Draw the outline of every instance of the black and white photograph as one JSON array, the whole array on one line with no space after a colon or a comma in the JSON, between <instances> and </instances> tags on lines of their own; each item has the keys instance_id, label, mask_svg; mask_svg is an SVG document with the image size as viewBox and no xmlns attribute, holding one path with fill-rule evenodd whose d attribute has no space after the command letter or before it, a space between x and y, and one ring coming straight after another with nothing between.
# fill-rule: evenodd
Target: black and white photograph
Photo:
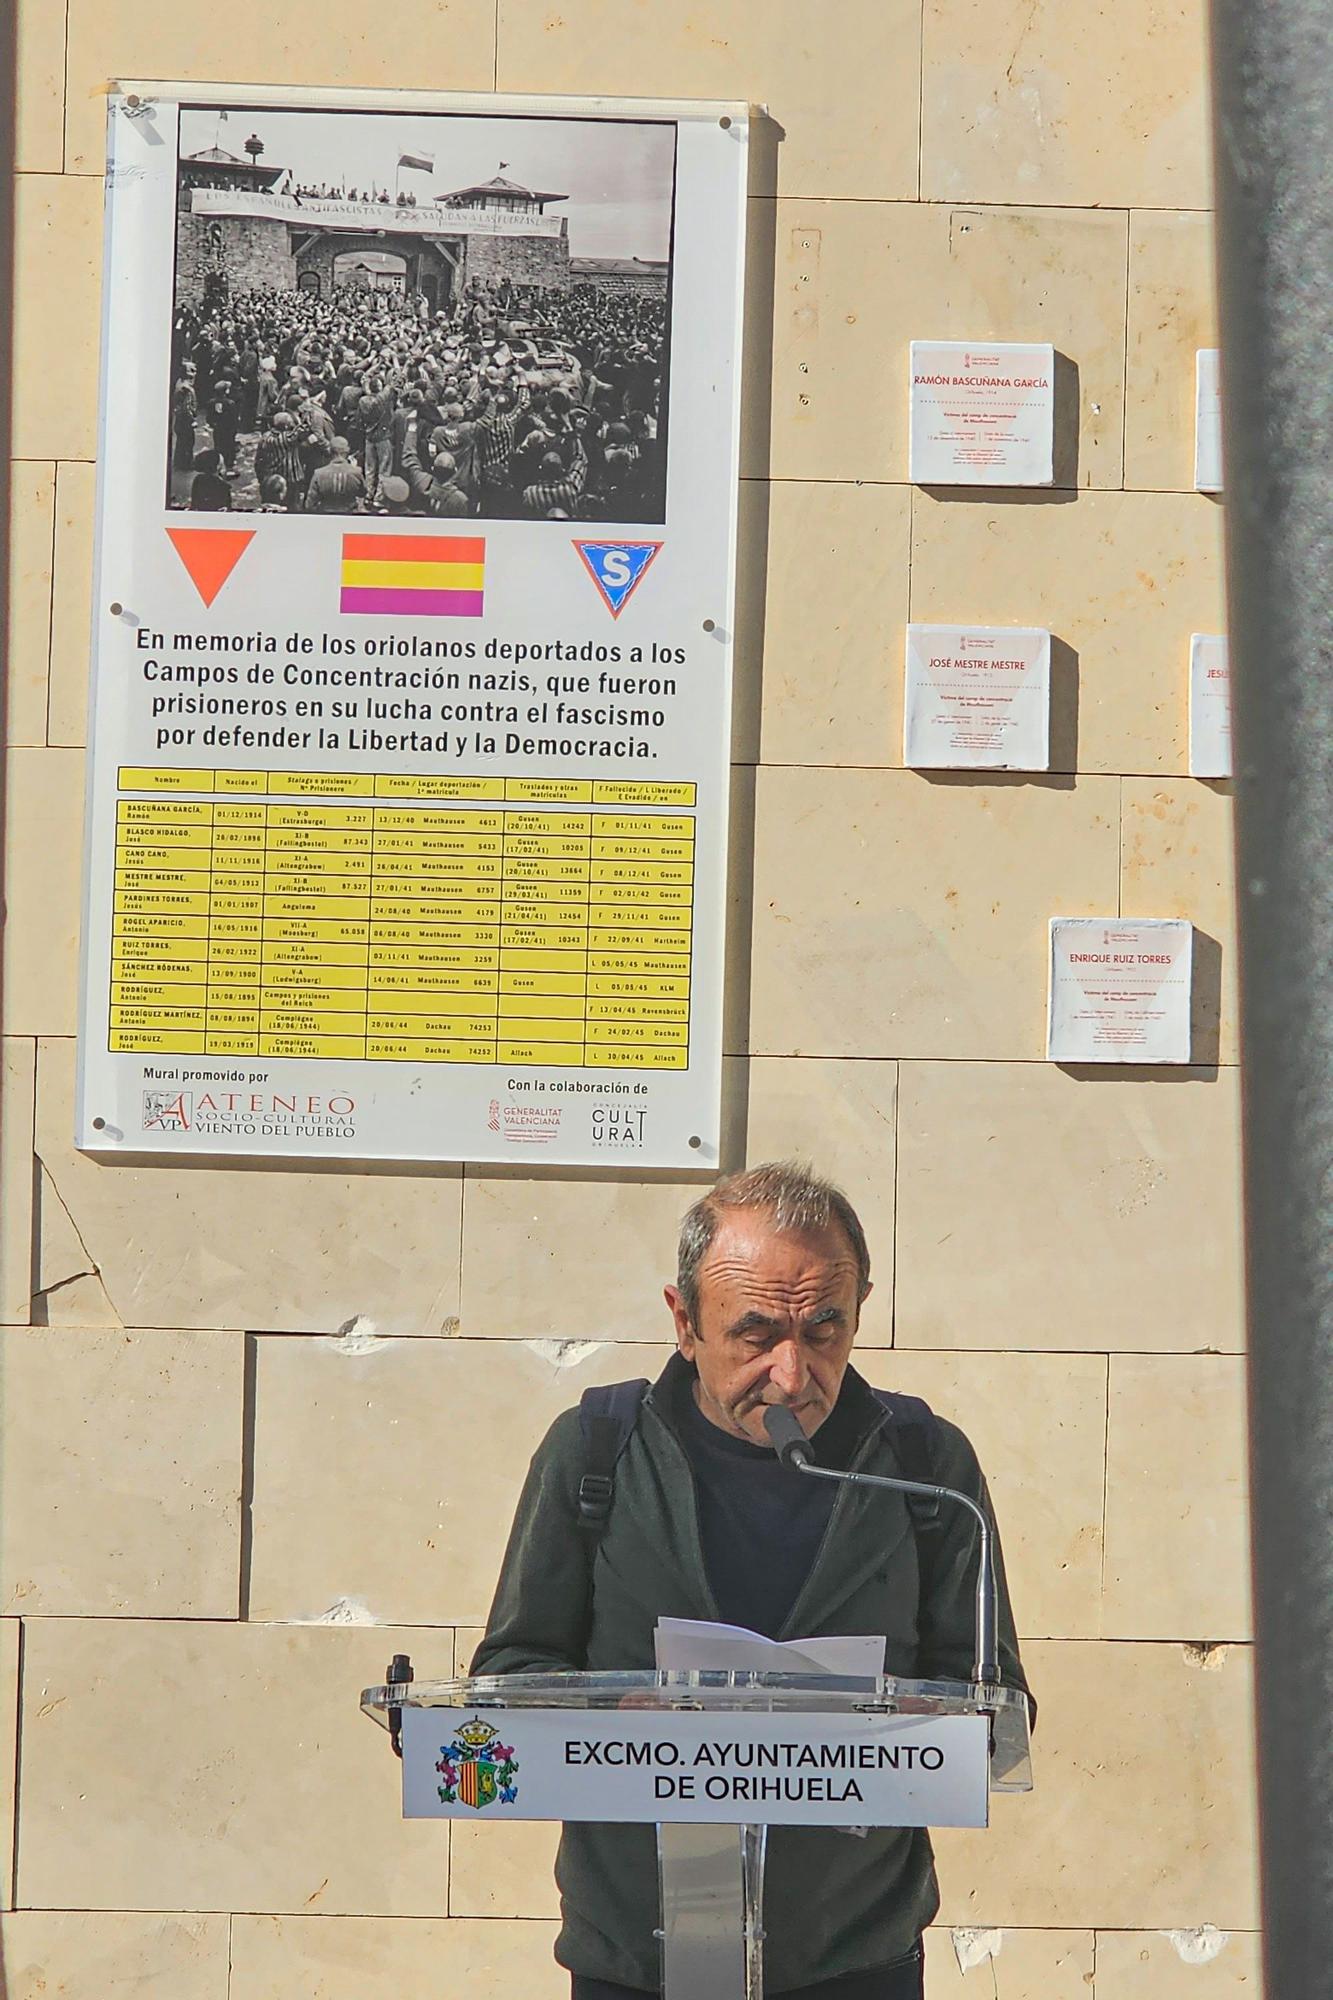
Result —
<instances>
[{"instance_id":1,"label":"black and white photograph","mask_svg":"<svg viewBox=\"0 0 1333 2000\"><path fill-rule=\"evenodd\" d=\"M189 511L663 523L665 515L676 128L672 122L182 105L180 115L166 504Z\"/></svg>"}]
</instances>

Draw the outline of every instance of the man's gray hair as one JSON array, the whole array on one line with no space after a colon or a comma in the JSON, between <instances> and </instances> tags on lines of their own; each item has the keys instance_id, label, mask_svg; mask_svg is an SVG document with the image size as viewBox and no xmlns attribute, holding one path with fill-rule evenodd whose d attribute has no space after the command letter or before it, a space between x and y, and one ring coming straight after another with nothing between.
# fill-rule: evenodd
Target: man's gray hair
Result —
<instances>
[{"instance_id":1,"label":"man's gray hair","mask_svg":"<svg viewBox=\"0 0 1333 2000\"><path fill-rule=\"evenodd\" d=\"M769 1162L724 1178L688 1210L681 1223L678 1251L677 1285L691 1322L697 1331L699 1273L723 1215L732 1209L767 1212L775 1233L805 1233L840 1227L855 1257L858 1276L858 1303L866 1297L870 1282L870 1259L863 1227L849 1199L839 1188L796 1161Z\"/></svg>"}]
</instances>

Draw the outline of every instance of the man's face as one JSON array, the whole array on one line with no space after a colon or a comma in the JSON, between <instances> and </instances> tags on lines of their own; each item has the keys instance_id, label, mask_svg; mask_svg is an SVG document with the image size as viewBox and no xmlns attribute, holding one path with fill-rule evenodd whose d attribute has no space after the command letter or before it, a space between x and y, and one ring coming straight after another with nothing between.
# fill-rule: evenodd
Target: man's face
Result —
<instances>
[{"instance_id":1,"label":"man's face","mask_svg":"<svg viewBox=\"0 0 1333 2000\"><path fill-rule=\"evenodd\" d=\"M767 1405L789 1407L807 1436L813 1436L836 1404L858 1324L858 1272L850 1244L838 1228L799 1234L774 1232L770 1216L761 1211L724 1211L699 1273L697 1319L692 1322L677 1287L667 1286L665 1296L674 1319L678 1348L697 1369L696 1399L703 1414L721 1429L759 1445L769 1443L762 1419Z\"/></svg>"}]
</instances>

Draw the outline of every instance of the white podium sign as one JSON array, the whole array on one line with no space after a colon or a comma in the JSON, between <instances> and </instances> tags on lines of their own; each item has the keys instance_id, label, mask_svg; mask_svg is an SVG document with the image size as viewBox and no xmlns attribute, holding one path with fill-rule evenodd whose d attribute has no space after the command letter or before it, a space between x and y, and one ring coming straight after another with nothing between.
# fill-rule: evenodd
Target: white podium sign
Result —
<instances>
[{"instance_id":1,"label":"white podium sign","mask_svg":"<svg viewBox=\"0 0 1333 2000\"><path fill-rule=\"evenodd\" d=\"M961 628L915 624L907 627L904 714L904 761L908 768L1046 770L1049 766L1049 705L1050 633L1038 628Z\"/></svg>"},{"instance_id":2,"label":"white podium sign","mask_svg":"<svg viewBox=\"0 0 1333 2000\"><path fill-rule=\"evenodd\" d=\"M1035 486L1050 485L1053 479L1054 347L1049 344L938 342L912 341L910 353L911 403L909 478L913 484Z\"/></svg>"},{"instance_id":3,"label":"white podium sign","mask_svg":"<svg viewBox=\"0 0 1333 2000\"><path fill-rule=\"evenodd\" d=\"M1185 1064L1190 1060L1190 1009L1193 930L1189 921L1170 919L1054 919L1050 922L1050 974L1047 1058L1058 1063Z\"/></svg>"},{"instance_id":4,"label":"white podium sign","mask_svg":"<svg viewBox=\"0 0 1333 2000\"><path fill-rule=\"evenodd\" d=\"M1223 490L1220 371L1220 351L1215 348L1196 351L1196 412L1195 489L1204 492L1219 492Z\"/></svg>"},{"instance_id":5,"label":"white podium sign","mask_svg":"<svg viewBox=\"0 0 1333 2000\"><path fill-rule=\"evenodd\" d=\"M984 1715L931 1717L879 1714L706 1712L695 1710L464 1709L409 1707L403 1711L403 1811L406 1818L851 1826L986 1826L988 1819L988 1720Z\"/></svg>"},{"instance_id":6,"label":"white podium sign","mask_svg":"<svg viewBox=\"0 0 1333 2000\"><path fill-rule=\"evenodd\" d=\"M1189 774L1203 778L1230 777L1233 769L1228 639L1225 635L1192 634L1190 648Z\"/></svg>"}]
</instances>

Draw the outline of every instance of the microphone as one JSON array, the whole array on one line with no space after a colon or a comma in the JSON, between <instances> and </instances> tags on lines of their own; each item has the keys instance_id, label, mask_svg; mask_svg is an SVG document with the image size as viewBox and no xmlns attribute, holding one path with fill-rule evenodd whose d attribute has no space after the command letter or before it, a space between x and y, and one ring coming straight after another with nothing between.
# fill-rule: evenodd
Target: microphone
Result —
<instances>
[{"instance_id":1,"label":"microphone","mask_svg":"<svg viewBox=\"0 0 1333 2000\"><path fill-rule=\"evenodd\" d=\"M958 1502L972 1513L979 1528L979 1555L976 1597L973 1682L984 1685L996 1685L1000 1680L996 1651L996 1589L991 1525L981 1507L968 1494L945 1486L861 1472L848 1472L820 1466L813 1459L810 1444L793 1412L783 1405L766 1406L762 1422L781 1464L802 1474L847 1484L869 1486Z\"/></svg>"},{"instance_id":2,"label":"microphone","mask_svg":"<svg viewBox=\"0 0 1333 2000\"><path fill-rule=\"evenodd\" d=\"M771 1405L766 1408L763 1421L771 1442L781 1463L790 1468L800 1469L810 1461L811 1455L809 1442L801 1426L787 1406Z\"/></svg>"}]
</instances>

